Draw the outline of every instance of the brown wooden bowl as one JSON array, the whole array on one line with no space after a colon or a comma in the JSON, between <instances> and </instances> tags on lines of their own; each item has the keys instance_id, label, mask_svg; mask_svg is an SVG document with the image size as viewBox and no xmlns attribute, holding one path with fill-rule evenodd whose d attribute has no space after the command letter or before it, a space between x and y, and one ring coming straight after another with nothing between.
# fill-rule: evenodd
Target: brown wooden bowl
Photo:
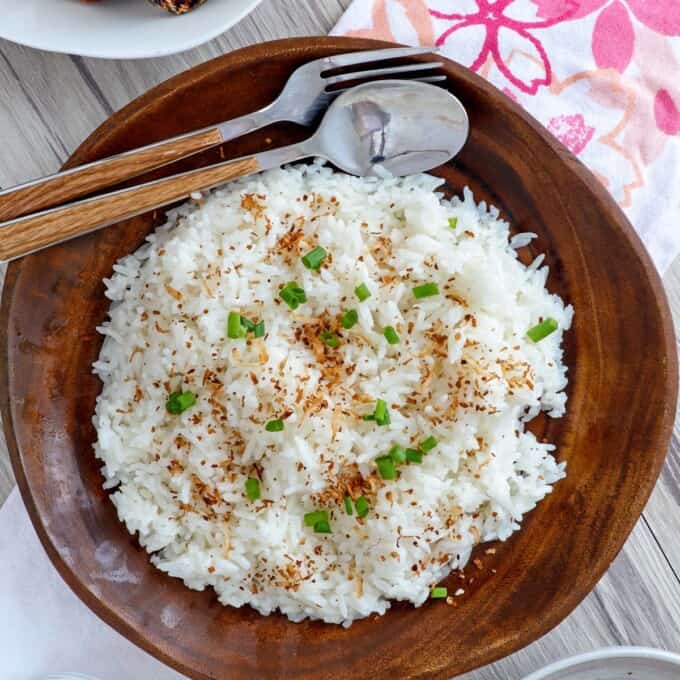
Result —
<instances>
[{"instance_id":1,"label":"brown wooden bowl","mask_svg":"<svg viewBox=\"0 0 680 680\"><path fill-rule=\"evenodd\" d=\"M194 592L151 566L147 556L116 518L91 449L95 434L91 421L100 384L90 371L102 343L94 328L104 319L108 305L101 282L119 257L136 249L162 216L143 216L10 264L2 301L0 375L2 416L18 484L44 548L65 580L91 609L129 639L177 669L195 678L446 678L500 658L537 639L564 618L593 587L626 540L652 489L667 451L676 400L677 364L670 314L656 270L625 217L596 179L534 120L493 87L464 68L447 61L448 85L468 109L473 129L468 144L454 163L438 170L456 192L467 183L479 198L495 203L518 229L538 232L536 251L545 251L551 270L548 287L575 305L575 325L565 338L570 377L568 413L562 420L537 419L531 426L558 444L560 459L568 461L568 477L527 517L521 530L489 556L478 550L484 568L471 567L465 597L456 598L456 607L433 601L418 609L398 603L383 617L358 621L348 629L316 622L291 623L281 615L262 617L251 609L221 607L212 592ZM110 118L75 152L69 167L247 112L271 101L295 66L322 55L377 46L371 41L331 38L306 38L266 44L235 52L190 70L157 87ZM301 139L308 132L283 124L226 145L225 152L232 156ZM218 158L216 151L184 163L185 169Z\"/></svg>"}]
</instances>

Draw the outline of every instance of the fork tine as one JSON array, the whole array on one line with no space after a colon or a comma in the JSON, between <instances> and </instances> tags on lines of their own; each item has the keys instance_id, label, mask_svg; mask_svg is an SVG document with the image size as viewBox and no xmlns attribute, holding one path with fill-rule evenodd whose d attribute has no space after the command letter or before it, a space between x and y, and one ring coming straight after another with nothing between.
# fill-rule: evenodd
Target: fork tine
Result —
<instances>
[{"instance_id":1,"label":"fork tine","mask_svg":"<svg viewBox=\"0 0 680 680\"><path fill-rule=\"evenodd\" d=\"M435 53L439 50L434 47L405 47L403 48L389 48L377 50L361 51L336 55L325 59L328 65L328 70L353 65L391 59L408 57L431 53Z\"/></svg>"},{"instance_id":2,"label":"fork tine","mask_svg":"<svg viewBox=\"0 0 680 680\"><path fill-rule=\"evenodd\" d=\"M432 83L441 82L446 80L446 75L436 75L427 77L411 78L407 80L414 82L419 82ZM350 86L351 87L347 87L325 92L324 94L334 98L336 96L354 88Z\"/></svg>"},{"instance_id":3,"label":"fork tine","mask_svg":"<svg viewBox=\"0 0 680 680\"><path fill-rule=\"evenodd\" d=\"M426 77L409 79L410 80L414 80L420 82L425 82L429 83L440 82L444 81L447 79L446 75L438 75Z\"/></svg>"},{"instance_id":4,"label":"fork tine","mask_svg":"<svg viewBox=\"0 0 680 680\"><path fill-rule=\"evenodd\" d=\"M356 71L349 73L325 78L327 86L353 80L379 77L397 74L404 74L419 71L430 70L439 68L443 65L442 62L429 62L425 63L419 63L379 69L375 69L364 71Z\"/></svg>"}]
</instances>

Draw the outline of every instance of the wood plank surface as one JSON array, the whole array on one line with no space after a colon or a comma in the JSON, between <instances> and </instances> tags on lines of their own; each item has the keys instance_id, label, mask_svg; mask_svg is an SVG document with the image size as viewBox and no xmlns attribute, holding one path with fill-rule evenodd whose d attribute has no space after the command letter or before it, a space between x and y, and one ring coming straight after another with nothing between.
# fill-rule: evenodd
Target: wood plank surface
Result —
<instances>
[{"instance_id":1,"label":"wood plank surface","mask_svg":"<svg viewBox=\"0 0 680 680\"><path fill-rule=\"evenodd\" d=\"M0 186L7 187L57 170L61 164L88 134L109 115L152 86L185 69L230 50L258 42L297 35L327 34L351 0L265 0L252 14L227 33L201 47L179 55L157 59L110 61L44 53L0 40L0 167ZM674 436L666 466L643 515L617 559L592 593L563 623L540 640L512 656L461 677L467 680L515 680L553 660L590 649L613 644L647 645L680 651L680 437L680 421L676 421ZM680 328L680 257L665 275L664 280L676 321L676 328ZM0 437L0 504L6 499L14 484L4 443ZM4 269L0 263L0 286Z\"/></svg>"}]
</instances>

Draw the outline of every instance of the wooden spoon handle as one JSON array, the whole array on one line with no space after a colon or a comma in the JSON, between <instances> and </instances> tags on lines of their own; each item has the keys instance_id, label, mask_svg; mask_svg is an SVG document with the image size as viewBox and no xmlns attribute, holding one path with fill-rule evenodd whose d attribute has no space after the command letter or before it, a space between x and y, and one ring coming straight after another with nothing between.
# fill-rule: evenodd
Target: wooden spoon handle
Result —
<instances>
[{"instance_id":1,"label":"wooden spoon handle","mask_svg":"<svg viewBox=\"0 0 680 680\"><path fill-rule=\"evenodd\" d=\"M178 137L114 156L12 188L0 193L0 221L9 220L72 200L167 164L205 149L218 145L224 141L220 130L215 127Z\"/></svg>"},{"instance_id":2,"label":"wooden spoon handle","mask_svg":"<svg viewBox=\"0 0 680 680\"><path fill-rule=\"evenodd\" d=\"M261 168L256 157L249 157L173 176L152 182L17 219L0 225L0 260L8 260L25 255L40 249L187 197L192 192L210 188L230 180L256 172Z\"/></svg>"}]
</instances>

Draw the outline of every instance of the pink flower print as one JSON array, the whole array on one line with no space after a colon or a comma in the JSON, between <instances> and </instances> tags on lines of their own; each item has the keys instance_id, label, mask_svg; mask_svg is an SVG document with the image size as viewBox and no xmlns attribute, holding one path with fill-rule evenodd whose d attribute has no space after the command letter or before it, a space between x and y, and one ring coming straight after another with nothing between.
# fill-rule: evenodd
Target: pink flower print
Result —
<instances>
[{"instance_id":1,"label":"pink flower print","mask_svg":"<svg viewBox=\"0 0 680 680\"><path fill-rule=\"evenodd\" d=\"M546 110L554 110L552 116L564 120L570 116L573 127L580 128L579 116L583 118L583 140L580 145L576 140L579 157L602 182L622 207L631 207L636 192L646 183L638 147L632 147L623 141L636 105L637 88L628 84L618 72L612 69L596 69L573 74L561 81L556 75L550 87L551 96L545 103ZM565 132L568 126L560 125L561 132ZM551 119L543 120L546 125L551 126ZM594 127L592 134L587 130Z\"/></svg>"},{"instance_id":2,"label":"pink flower print","mask_svg":"<svg viewBox=\"0 0 680 680\"><path fill-rule=\"evenodd\" d=\"M564 14L569 9L575 4L569 0L531 0L537 7L537 16L546 19L554 18ZM580 10L583 4L582 0L576 0L577 9L570 14L569 19L580 18L581 15Z\"/></svg>"},{"instance_id":3,"label":"pink flower print","mask_svg":"<svg viewBox=\"0 0 680 680\"><path fill-rule=\"evenodd\" d=\"M670 36L680 34L680 0L577 0L578 6L569 19L579 19L602 9L596 19L592 37L592 50L596 65L601 68L613 68L622 74L629 64L633 55L635 43L635 32L632 17L657 33ZM563 10L569 0L531 0L537 7L538 16L549 19Z\"/></svg>"},{"instance_id":4,"label":"pink flower print","mask_svg":"<svg viewBox=\"0 0 680 680\"><path fill-rule=\"evenodd\" d=\"M660 34L671 36L680 35L680 0L625 0L628 9L638 21ZM551 18L563 11L569 0L531 0L538 8L538 16L545 18ZM570 19L579 19L599 10L609 4L612 0L577 0L578 8L570 17Z\"/></svg>"},{"instance_id":5,"label":"pink flower print","mask_svg":"<svg viewBox=\"0 0 680 680\"><path fill-rule=\"evenodd\" d=\"M592 51L597 66L601 68L613 68L622 73L626 69L632 58L635 39L634 29L627 10L620 0L616 0L602 11L597 17L592 37Z\"/></svg>"},{"instance_id":6,"label":"pink flower print","mask_svg":"<svg viewBox=\"0 0 680 680\"><path fill-rule=\"evenodd\" d=\"M627 0L627 4L632 12L639 21L653 30L664 35L671 36L675 36L680 35L680 0Z\"/></svg>"},{"instance_id":7,"label":"pink flower print","mask_svg":"<svg viewBox=\"0 0 680 680\"><path fill-rule=\"evenodd\" d=\"M654 100L654 116L658 129L668 136L680 134L680 111L674 102L669 92L665 89L661 89L657 91Z\"/></svg>"},{"instance_id":8,"label":"pink flower print","mask_svg":"<svg viewBox=\"0 0 680 680\"><path fill-rule=\"evenodd\" d=\"M674 41L641 25L636 31L635 75L627 75L626 79L635 89L637 101L622 140L627 147L634 150L644 164L649 165L660 156L672 136L680 134L680 89L677 75L680 71L680 55L676 55L672 45Z\"/></svg>"},{"instance_id":9,"label":"pink flower print","mask_svg":"<svg viewBox=\"0 0 680 680\"><path fill-rule=\"evenodd\" d=\"M551 118L547 126L548 130L568 148L574 155L578 155L586 146L593 136L596 128L586 125L583 115L579 113L571 115L562 115Z\"/></svg>"},{"instance_id":10,"label":"pink flower print","mask_svg":"<svg viewBox=\"0 0 680 680\"><path fill-rule=\"evenodd\" d=\"M577 0L570 0L568 9L556 16L541 20L523 20L511 16L514 0L475 0L476 9L468 13L450 13L430 9L430 14L437 19L448 21L452 24L437 38L436 45L455 48L454 53L465 53L471 44L475 44L476 55L468 66L473 70L478 70L491 58L499 70L508 81L524 93L535 95L540 86L550 85L552 77L551 65L542 43L529 31L551 27L570 17L578 6ZM518 51L527 54L540 65L539 74L525 74L519 71L514 73L505 55Z\"/></svg>"},{"instance_id":11,"label":"pink flower print","mask_svg":"<svg viewBox=\"0 0 680 680\"><path fill-rule=\"evenodd\" d=\"M342 34L352 37L359 37L384 40L418 45L432 45L434 41L432 22L425 0L372 0L371 13L371 25L364 27L342 32L342 21L338 28ZM400 16L400 21L391 21L390 16Z\"/></svg>"}]
</instances>

